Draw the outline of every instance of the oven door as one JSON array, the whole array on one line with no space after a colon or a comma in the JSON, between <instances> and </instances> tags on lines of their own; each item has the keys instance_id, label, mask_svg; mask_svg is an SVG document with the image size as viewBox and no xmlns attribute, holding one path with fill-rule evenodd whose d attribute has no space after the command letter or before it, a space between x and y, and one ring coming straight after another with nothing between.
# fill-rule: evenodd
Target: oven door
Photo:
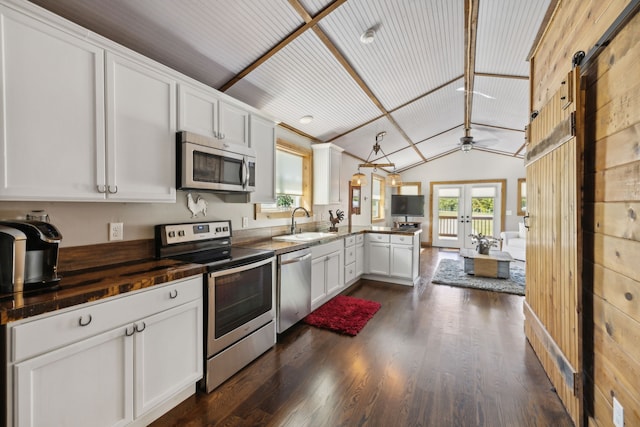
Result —
<instances>
[{"instance_id":1,"label":"oven door","mask_svg":"<svg viewBox=\"0 0 640 427\"><path fill-rule=\"evenodd\" d=\"M275 257L246 265L209 273L208 280L208 291L207 356L211 357L275 319L274 288L276 268Z\"/></svg>"},{"instance_id":2,"label":"oven door","mask_svg":"<svg viewBox=\"0 0 640 427\"><path fill-rule=\"evenodd\" d=\"M256 158L250 155L237 153L207 146L187 142L182 143L180 167L180 179L179 188L237 192L250 192L255 190L255 170Z\"/></svg>"}]
</instances>

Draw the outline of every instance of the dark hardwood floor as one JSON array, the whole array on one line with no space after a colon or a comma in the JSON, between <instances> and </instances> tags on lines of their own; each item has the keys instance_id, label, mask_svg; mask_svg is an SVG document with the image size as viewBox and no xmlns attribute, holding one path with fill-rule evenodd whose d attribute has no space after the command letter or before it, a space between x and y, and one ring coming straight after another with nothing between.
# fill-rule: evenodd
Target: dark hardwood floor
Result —
<instances>
[{"instance_id":1,"label":"dark hardwood floor","mask_svg":"<svg viewBox=\"0 0 640 427\"><path fill-rule=\"evenodd\" d=\"M421 251L421 283L413 288L371 281L361 281L361 285L350 291L351 295L380 302L382 308L355 338L300 324L296 325L279 337L277 345L210 394L199 392L156 421L153 426L474 426L572 426L570 420L524 335L522 307L523 297L478 290L436 285L429 282L440 258L458 258L457 253L428 248Z\"/></svg>"}]
</instances>

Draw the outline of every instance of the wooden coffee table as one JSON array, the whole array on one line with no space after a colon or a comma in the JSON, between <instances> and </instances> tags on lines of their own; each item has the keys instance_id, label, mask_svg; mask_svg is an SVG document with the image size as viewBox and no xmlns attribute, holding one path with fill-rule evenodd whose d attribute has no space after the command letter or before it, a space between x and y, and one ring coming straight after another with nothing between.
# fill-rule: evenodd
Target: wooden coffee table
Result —
<instances>
[{"instance_id":1,"label":"wooden coffee table","mask_svg":"<svg viewBox=\"0 0 640 427\"><path fill-rule=\"evenodd\" d=\"M508 252L491 251L489 255L479 254L476 250L468 249L460 249L460 256L464 258L464 273L471 274L480 277L505 278L510 278L509 267L510 269L510 262L514 260Z\"/></svg>"}]
</instances>

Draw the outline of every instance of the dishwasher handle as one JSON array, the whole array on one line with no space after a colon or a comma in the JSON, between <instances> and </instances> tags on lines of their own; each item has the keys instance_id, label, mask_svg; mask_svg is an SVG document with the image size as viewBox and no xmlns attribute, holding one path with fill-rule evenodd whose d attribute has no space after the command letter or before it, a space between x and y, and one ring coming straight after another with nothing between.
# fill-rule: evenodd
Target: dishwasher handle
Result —
<instances>
[{"instance_id":1,"label":"dishwasher handle","mask_svg":"<svg viewBox=\"0 0 640 427\"><path fill-rule=\"evenodd\" d=\"M312 257L310 253L303 256L287 260L283 261L280 262L280 265L284 265L301 262Z\"/></svg>"}]
</instances>

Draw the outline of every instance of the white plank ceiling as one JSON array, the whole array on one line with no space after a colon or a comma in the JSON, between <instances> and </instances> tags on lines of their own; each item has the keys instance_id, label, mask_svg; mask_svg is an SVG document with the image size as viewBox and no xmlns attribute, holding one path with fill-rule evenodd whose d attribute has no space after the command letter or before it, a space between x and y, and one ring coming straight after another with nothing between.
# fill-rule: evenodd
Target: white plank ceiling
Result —
<instances>
[{"instance_id":1,"label":"white plank ceiling","mask_svg":"<svg viewBox=\"0 0 640 427\"><path fill-rule=\"evenodd\" d=\"M378 132L387 132L380 146L400 171L459 150L459 140L465 133L465 101L470 97L471 112L468 126L476 149L517 157L524 156L524 129L528 122L529 65L527 57L551 0L134 0L31 0L32 2L241 100L279 119L283 125L322 142L331 141L358 158L367 160ZM477 7L474 50L466 50L465 9L472 10ZM271 50L305 24L307 29L276 52ZM369 44L360 43L360 35L369 28L375 29L375 40ZM476 66L465 74L465 61L471 55ZM311 123L301 124L298 120L307 114L315 117ZM464 91L466 79L471 79L473 93ZM312 25L306 23L317 16L323 17Z\"/></svg>"}]
</instances>

